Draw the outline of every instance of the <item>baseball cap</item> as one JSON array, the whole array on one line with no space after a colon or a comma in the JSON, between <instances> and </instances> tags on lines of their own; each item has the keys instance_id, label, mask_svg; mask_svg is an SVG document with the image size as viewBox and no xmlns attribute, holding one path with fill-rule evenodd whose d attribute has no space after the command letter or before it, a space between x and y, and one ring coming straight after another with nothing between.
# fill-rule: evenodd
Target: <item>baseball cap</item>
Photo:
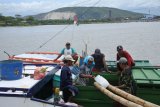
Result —
<instances>
[{"instance_id":1,"label":"baseball cap","mask_svg":"<svg viewBox=\"0 0 160 107\"><path fill-rule=\"evenodd\" d=\"M120 44L118 47L117 45L117 51L123 50L123 48Z\"/></svg>"},{"instance_id":2,"label":"baseball cap","mask_svg":"<svg viewBox=\"0 0 160 107\"><path fill-rule=\"evenodd\" d=\"M75 61L72 57L71 55L66 55L63 60L69 60L74 62Z\"/></svg>"},{"instance_id":3,"label":"baseball cap","mask_svg":"<svg viewBox=\"0 0 160 107\"><path fill-rule=\"evenodd\" d=\"M127 59L125 57L122 57L116 62L119 63L123 64L127 63Z\"/></svg>"}]
</instances>

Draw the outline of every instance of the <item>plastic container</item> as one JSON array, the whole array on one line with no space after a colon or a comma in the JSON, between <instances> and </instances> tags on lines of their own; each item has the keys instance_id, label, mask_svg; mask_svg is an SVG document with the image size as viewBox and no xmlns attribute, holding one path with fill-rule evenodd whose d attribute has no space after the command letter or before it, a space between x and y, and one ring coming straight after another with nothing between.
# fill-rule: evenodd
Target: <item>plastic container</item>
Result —
<instances>
[{"instance_id":1,"label":"plastic container","mask_svg":"<svg viewBox=\"0 0 160 107\"><path fill-rule=\"evenodd\" d=\"M98 74L95 78L95 81L101 85L102 87L107 88L109 84L109 82L103 77L99 75Z\"/></svg>"},{"instance_id":2,"label":"plastic container","mask_svg":"<svg viewBox=\"0 0 160 107\"><path fill-rule=\"evenodd\" d=\"M23 65L22 61L16 60L3 60L5 61L0 61L0 74L1 80L16 80L21 78L22 76L22 69Z\"/></svg>"}]
</instances>

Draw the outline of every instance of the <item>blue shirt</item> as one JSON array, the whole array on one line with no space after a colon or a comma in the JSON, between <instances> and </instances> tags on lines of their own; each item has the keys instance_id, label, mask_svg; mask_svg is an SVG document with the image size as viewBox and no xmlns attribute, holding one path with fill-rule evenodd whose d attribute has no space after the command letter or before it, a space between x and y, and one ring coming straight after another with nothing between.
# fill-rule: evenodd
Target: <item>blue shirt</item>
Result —
<instances>
[{"instance_id":1,"label":"blue shirt","mask_svg":"<svg viewBox=\"0 0 160 107\"><path fill-rule=\"evenodd\" d=\"M72 76L70 68L67 66L63 66L61 72L60 80L61 79L60 85L60 89L63 90L63 88L69 85L72 85Z\"/></svg>"}]
</instances>

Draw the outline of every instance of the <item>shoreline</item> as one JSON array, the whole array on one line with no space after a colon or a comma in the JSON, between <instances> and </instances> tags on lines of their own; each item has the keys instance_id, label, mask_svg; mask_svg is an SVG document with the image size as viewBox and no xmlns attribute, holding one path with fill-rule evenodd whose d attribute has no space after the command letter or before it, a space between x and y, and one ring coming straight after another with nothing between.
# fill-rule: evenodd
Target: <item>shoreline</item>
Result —
<instances>
[{"instance_id":1,"label":"shoreline","mask_svg":"<svg viewBox=\"0 0 160 107\"><path fill-rule=\"evenodd\" d=\"M160 22L160 20L156 20L146 21L133 20L131 21L120 21L106 22L90 22L84 23L86 22L81 22L76 26L79 26L81 24L106 24L119 23L127 23L136 22L134 23L138 22L136 23L143 22ZM34 26L32 27L37 26L50 25L73 25L73 23L61 23L57 24L42 24L28 25L0 25L0 27L31 27Z\"/></svg>"}]
</instances>

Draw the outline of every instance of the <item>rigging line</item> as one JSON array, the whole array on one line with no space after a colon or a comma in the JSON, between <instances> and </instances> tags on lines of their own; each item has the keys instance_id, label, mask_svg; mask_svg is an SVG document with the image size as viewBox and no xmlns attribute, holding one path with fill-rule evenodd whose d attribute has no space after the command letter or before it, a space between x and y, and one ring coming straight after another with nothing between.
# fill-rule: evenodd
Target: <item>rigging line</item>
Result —
<instances>
[{"instance_id":1,"label":"rigging line","mask_svg":"<svg viewBox=\"0 0 160 107\"><path fill-rule=\"evenodd\" d=\"M71 25L68 25L66 26L62 29L49 39L37 48L36 50L41 48L54 38L57 36L67 28Z\"/></svg>"},{"instance_id":2,"label":"rigging line","mask_svg":"<svg viewBox=\"0 0 160 107\"><path fill-rule=\"evenodd\" d=\"M91 0L85 0L87 1L83 1L79 3L72 5L71 4L71 8L73 5L73 7L86 2L93 1ZM74 9L74 8L70 10L71 11L75 10ZM71 17L71 14L70 15Z\"/></svg>"},{"instance_id":3,"label":"rigging line","mask_svg":"<svg viewBox=\"0 0 160 107\"><path fill-rule=\"evenodd\" d=\"M76 6L83 3L88 2L93 0L85 0L87 1L83 1L79 3L73 5L71 6Z\"/></svg>"},{"instance_id":4,"label":"rigging line","mask_svg":"<svg viewBox=\"0 0 160 107\"><path fill-rule=\"evenodd\" d=\"M73 26L73 31L72 31L72 39L71 39L71 43L73 39L73 36L74 36L74 29L76 28ZM101 0L98 0L96 3L93 4L91 8L98 4ZM82 17L90 8L87 9L81 15L78 15ZM86 2L85 0L84 2L78 3L76 5ZM91 1L91 0L88 0L88 1ZM73 9L74 10L74 9ZM82 15L82 16L81 16Z\"/></svg>"},{"instance_id":5,"label":"rigging line","mask_svg":"<svg viewBox=\"0 0 160 107\"><path fill-rule=\"evenodd\" d=\"M99 0L95 3L89 8L84 11L81 16L82 18L85 14L85 12L86 14L88 10L89 10L99 3L101 0Z\"/></svg>"},{"instance_id":6,"label":"rigging line","mask_svg":"<svg viewBox=\"0 0 160 107\"><path fill-rule=\"evenodd\" d=\"M0 49L0 51L1 51L5 54L10 58L12 56L7 52L5 51Z\"/></svg>"},{"instance_id":7,"label":"rigging line","mask_svg":"<svg viewBox=\"0 0 160 107\"><path fill-rule=\"evenodd\" d=\"M75 25L73 25L72 33L71 42L72 44L73 40L75 28Z\"/></svg>"},{"instance_id":8,"label":"rigging line","mask_svg":"<svg viewBox=\"0 0 160 107\"><path fill-rule=\"evenodd\" d=\"M62 32L71 25L68 25L66 26L61 30L58 32L53 36L41 45L37 48L33 51L35 51L41 48L45 45L55 37ZM79 4L87 2L92 0L87 0L82 2L81 2L74 5L73 6L79 5ZM73 8L71 11L74 10Z\"/></svg>"},{"instance_id":9,"label":"rigging line","mask_svg":"<svg viewBox=\"0 0 160 107\"><path fill-rule=\"evenodd\" d=\"M63 29L58 32L53 36L41 45L36 49L34 50L37 50L41 48L54 38L57 36L67 28L72 24L65 26ZM99 0L94 4L93 4L92 8L93 7L98 4L101 0ZM87 9L82 13L82 17L85 13L86 12L91 8ZM77 3L79 4L83 3L81 2L82 3ZM74 10L73 8L72 10ZM88 1L89 1L90 0L88 0ZM86 1L85 0L85 2L86 2ZM76 5L75 4L75 6L76 6Z\"/></svg>"},{"instance_id":10,"label":"rigging line","mask_svg":"<svg viewBox=\"0 0 160 107\"><path fill-rule=\"evenodd\" d=\"M72 7L77 6L80 4L91 1L93 0L85 0L87 1L83 1L79 3L72 5L71 6L71 7L74 6ZM70 10L71 11L75 10L74 9L74 8ZM70 12L70 16L71 18L71 14Z\"/></svg>"}]
</instances>

